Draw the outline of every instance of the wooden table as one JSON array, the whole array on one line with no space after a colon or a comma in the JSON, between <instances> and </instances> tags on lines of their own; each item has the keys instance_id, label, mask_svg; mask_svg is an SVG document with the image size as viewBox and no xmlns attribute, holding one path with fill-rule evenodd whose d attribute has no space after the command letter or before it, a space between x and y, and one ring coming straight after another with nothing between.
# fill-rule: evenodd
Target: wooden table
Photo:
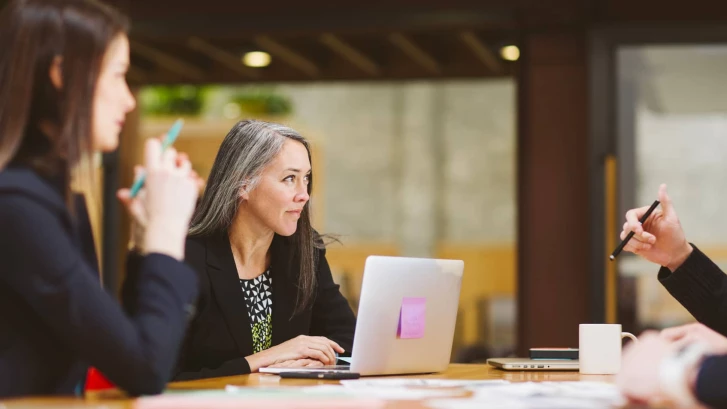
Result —
<instances>
[{"instance_id":1,"label":"wooden table","mask_svg":"<svg viewBox=\"0 0 727 409\"><path fill-rule=\"evenodd\" d=\"M547 372L529 371L523 371L519 372L498 370L484 364L451 364L447 371L438 374L422 375L410 375L417 378L480 380L492 380L501 379L513 382L538 381L594 381L613 382L614 377L606 375L581 375L576 371L551 371ZM128 409L132 408L133 399L122 398L116 391L111 393L99 394L84 399L64 398L26 398L0 402L0 409L43 408L62 409L81 408ZM326 384L335 384L339 381L330 381L299 379L282 379L276 375L262 374L256 374L182 382L176 382L168 385L169 389L180 390L223 389L227 385L234 385L252 387L264 387L307 386ZM426 408L420 401L392 401L386 407L392 409L411 409Z\"/></svg>"}]
</instances>

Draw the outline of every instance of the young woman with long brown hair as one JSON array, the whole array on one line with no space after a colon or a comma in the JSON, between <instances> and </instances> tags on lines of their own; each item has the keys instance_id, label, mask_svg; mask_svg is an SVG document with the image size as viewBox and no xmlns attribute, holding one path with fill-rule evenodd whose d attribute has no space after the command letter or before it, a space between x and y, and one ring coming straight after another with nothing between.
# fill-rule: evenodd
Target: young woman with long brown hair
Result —
<instances>
[{"instance_id":1,"label":"young woman with long brown hair","mask_svg":"<svg viewBox=\"0 0 727 409\"><path fill-rule=\"evenodd\" d=\"M171 149L162 154L159 141L153 139L146 144L146 184L143 199L130 199L128 189L118 193L138 220L146 220L140 254L127 272L137 277L135 288L126 288L126 310L101 288L92 237L87 226L88 216L71 191L72 182L89 177L88 165L95 153L115 150L125 115L136 107L124 77L130 63L126 18L95 0L11 0L0 14L0 397L48 394L71 394L81 389L88 367L93 366L119 387L134 395L159 393L170 378L197 293L196 273L183 263L186 234L199 187L188 160Z\"/></svg>"}]
</instances>

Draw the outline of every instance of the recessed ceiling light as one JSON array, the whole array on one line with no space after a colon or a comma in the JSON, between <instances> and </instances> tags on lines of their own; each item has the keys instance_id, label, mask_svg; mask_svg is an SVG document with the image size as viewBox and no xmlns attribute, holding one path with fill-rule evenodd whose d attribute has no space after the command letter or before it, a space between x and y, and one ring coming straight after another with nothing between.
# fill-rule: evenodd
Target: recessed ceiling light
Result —
<instances>
[{"instance_id":1,"label":"recessed ceiling light","mask_svg":"<svg viewBox=\"0 0 727 409\"><path fill-rule=\"evenodd\" d=\"M509 61L517 61L520 56L520 51L518 47L514 45L508 45L500 48L500 54L503 59Z\"/></svg>"},{"instance_id":2,"label":"recessed ceiling light","mask_svg":"<svg viewBox=\"0 0 727 409\"><path fill-rule=\"evenodd\" d=\"M271 57L269 53L261 51L253 51L245 53L242 59L243 63L247 66L256 68L265 67L269 65L271 61Z\"/></svg>"}]
</instances>

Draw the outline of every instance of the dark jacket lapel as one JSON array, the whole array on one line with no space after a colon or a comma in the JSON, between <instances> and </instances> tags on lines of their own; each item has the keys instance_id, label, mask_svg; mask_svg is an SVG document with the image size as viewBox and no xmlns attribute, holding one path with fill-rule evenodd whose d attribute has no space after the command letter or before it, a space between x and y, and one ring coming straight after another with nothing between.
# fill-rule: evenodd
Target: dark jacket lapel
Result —
<instances>
[{"instance_id":1,"label":"dark jacket lapel","mask_svg":"<svg viewBox=\"0 0 727 409\"><path fill-rule=\"evenodd\" d=\"M245 299L242 291L227 233L207 238L207 269L214 297L223 315L229 330L242 357L253 354L252 343L252 336Z\"/></svg>"}]
</instances>

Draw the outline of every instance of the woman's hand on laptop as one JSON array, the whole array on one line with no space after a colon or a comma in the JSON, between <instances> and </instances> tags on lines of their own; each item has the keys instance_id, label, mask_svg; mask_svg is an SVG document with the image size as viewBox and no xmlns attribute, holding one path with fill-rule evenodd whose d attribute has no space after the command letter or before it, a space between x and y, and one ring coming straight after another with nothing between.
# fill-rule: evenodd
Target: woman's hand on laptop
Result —
<instances>
[{"instance_id":1,"label":"woman's hand on laptop","mask_svg":"<svg viewBox=\"0 0 727 409\"><path fill-rule=\"evenodd\" d=\"M316 367L321 367L325 365L321 362L314 359L298 359L296 360L291 360L276 364L270 367L290 368L303 367L311 368Z\"/></svg>"},{"instance_id":2,"label":"woman's hand on laptop","mask_svg":"<svg viewBox=\"0 0 727 409\"><path fill-rule=\"evenodd\" d=\"M252 372L256 372L259 368L276 365L285 362L305 359L316 360L325 365L334 365L336 362L336 353L345 353L344 349L340 347L337 343L324 337L310 336L301 335L281 344L255 354L246 357Z\"/></svg>"}]
</instances>

